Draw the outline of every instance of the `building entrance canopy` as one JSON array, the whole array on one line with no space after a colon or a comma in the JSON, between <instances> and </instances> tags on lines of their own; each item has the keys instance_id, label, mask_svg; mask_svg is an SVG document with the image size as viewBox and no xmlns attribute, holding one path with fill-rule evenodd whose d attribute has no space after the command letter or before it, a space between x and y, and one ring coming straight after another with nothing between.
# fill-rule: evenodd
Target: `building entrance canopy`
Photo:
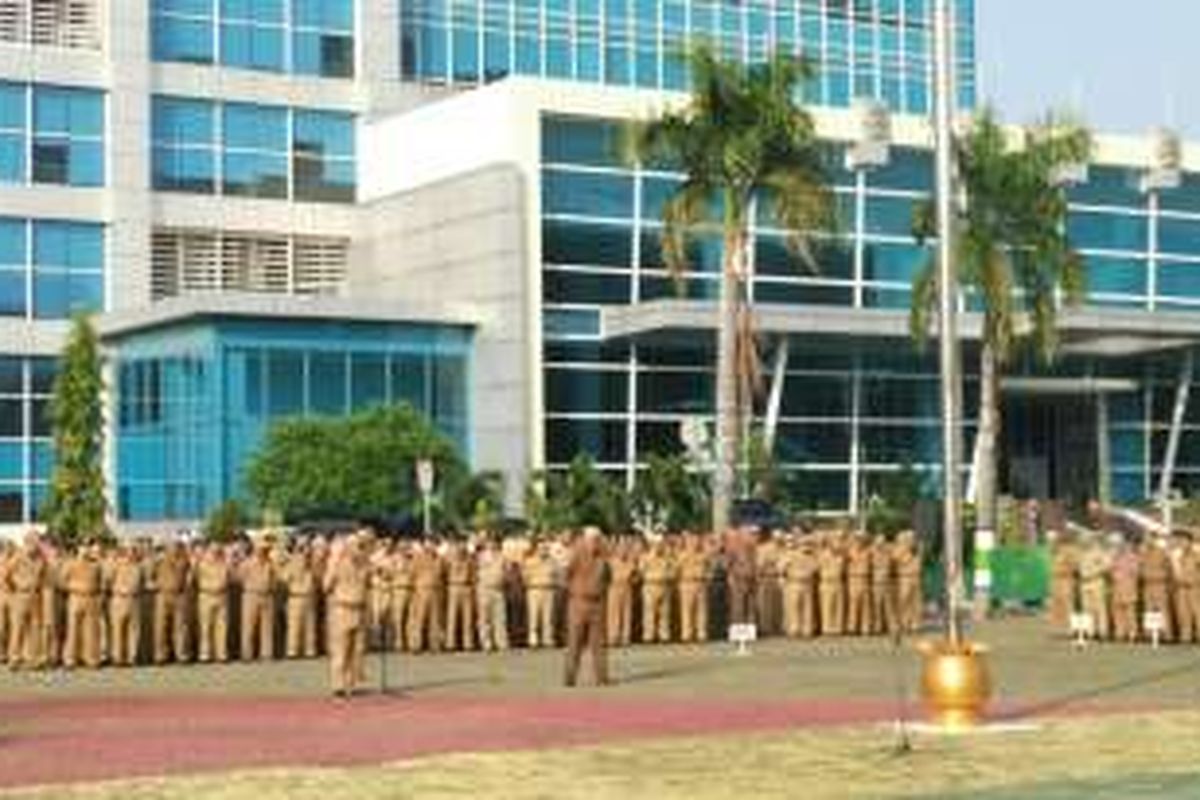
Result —
<instances>
[{"instance_id":1,"label":"building entrance canopy","mask_svg":"<svg viewBox=\"0 0 1200 800\"><path fill-rule=\"evenodd\" d=\"M1183 349L1200 343L1200 311L1147 311L1116 309L1063 310L1059 319L1062 355L1125 358ZM755 327L760 334L810 336L833 335L864 339L905 340L910 339L909 316L906 310L862 309L828 306L803 306L759 303L755 308ZM672 332L692 334L707 331L716 332L718 308L716 302L685 300L657 300L633 305L608 307L602 311L601 330L605 338L639 338ZM982 315L968 312L961 317L960 334L965 341L978 341L981 335Z\"/></svg>"}]
</instances>

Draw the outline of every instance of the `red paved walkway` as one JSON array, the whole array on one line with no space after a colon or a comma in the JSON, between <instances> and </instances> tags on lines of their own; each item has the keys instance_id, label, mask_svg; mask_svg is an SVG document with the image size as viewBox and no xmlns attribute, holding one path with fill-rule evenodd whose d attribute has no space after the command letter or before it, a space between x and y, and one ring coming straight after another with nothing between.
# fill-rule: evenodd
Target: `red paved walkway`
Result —
<instances>
[{"instance_id":1,"label":"red paved walkway","mask_svg":"<svg viewBox=\"0 0 1200 800\"><path fill-rule=\"evenodd\" d=\"M374 764L436 753L566 746L642 737L775 730L792 727L878 721L890 717L891 704L842 701L648 700L606 697L600 693L580 697L512 699L443 699L364 697L349 703L314 699L177 698L24 700L0 702L0 787L108 779L241 768L296 765L319 766Z\"/></svg>"}]
</instances>

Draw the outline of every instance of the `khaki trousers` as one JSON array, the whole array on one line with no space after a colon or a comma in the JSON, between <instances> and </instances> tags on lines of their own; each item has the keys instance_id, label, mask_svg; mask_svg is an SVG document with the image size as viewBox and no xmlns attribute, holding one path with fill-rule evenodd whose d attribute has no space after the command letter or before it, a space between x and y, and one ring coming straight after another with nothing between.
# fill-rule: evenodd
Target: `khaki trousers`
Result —
<instances>
[{"instance_id":1,"label":"khaki trousers","mask_svg":"<svg viewBox=\"0 0 1200 800\"><path fill-rule=\"evenodd\" d=\"M334 604L330 614L330 674L331 686L334 692L353 692L365 676L366 612L362 605Z\"/></svg>"},{"instance_id":2,"label":"khaki trousers","mask_svg":"<svg viewBox=\"0 0 1200 800\"><path fill-rule=\"evenodd\" d=\"M707 593L707 585L699 580L679 583L680 620L681 624L680 639L684 642L703 642L707 640L709 627Z\"/></svg>"},{"instance_id":3,"label":"khaki trousers","mask_svg":"<svg viewBox=\"0 0 1200 800\"><path fill-rule=\"evenodd\" d=\"M199 659L204 662L215 660L222 662L228 661L228 608L227 599L224 593L201 593L198 600L199 628Z\"/></svg>"},{"instance_id":4,"label":"khaki trousers","mask_svg":"<svg viewBox=\"0 0 1200 800\"><path fill-rule=\"evenodd\" d=\"M139 597L135 595L112 595L109 606L111 659L114 664L122 666L132 666L138 659L138 646L141 634Z\"/></svg>"},{"instance_id":5,"label":"khaki trousers","mask_svg":"<svg viewBox=\"0 0 1200 800\"><path fill-rule=\"evenodd\" d=\"M446 646L450 649L475 650L474 586L467 584L453 584L448 587L447 598L447 627Z\"/></svg>"},{"instance_id":6,"label":"khaki trousers","mask_svg":"<svg viewBox=\"0 0 1200 800\"><path fill-rule=\"evenodd\" d=\"M555 647L554 622L554 614L555 592L553 587L531 587L526 591L527 610L528 646L533 647Z\"/></svg>"},{"instance_id":7,"label":"khaki trousers","mask_svg":"<svg viewBox=\"0 0 1200 800\"><path fill-rule=\"evenodd\" d=\"M477 609L478 635L481 647L486 651L497 650L507 650L509 646L506 599L503 587L487 587L479 586L477 590Z\"/></svg>"},{"instance_id":8,"label":"khaki trousers","mask_svg":"<svg viewBox=\"0 0 1200 800\"><path fill-rule=\"evenodd\" d=\"M669 598L665 582L648 582L643 585L642 597L643 601L642 632L642 641L647 643L660 642L669 642L671 637Z\"/></svg>"},{"instance_id":9,"label":"khaki trousers","mask_svg":"<svg viewBox=\"0 0 1200 800\"><path fill-rule=\"evenodd\" d=\"M626 646L630 644L632 639L633 595L632 588L628 582L618 584L610 584L607 595L606 608L607 622L606 626L607 642L614 645Z\"/></svg>"},{"instance_id":10,"label":"khaki trousers","mask_svg":"<svg viewBox=\"0 0 1200 800\"><path fill-rule=\"evenodd\" d=\"M161 664L166 663L173 656L176 661L181 662L191 660L190 639L190 623L187 605L187 596L184 592L172 593L158 591L154 599L153 624L154 658L156 663Z\"/></svg>"},{"instance_id":11,"label":"khaki trousers","mask_svg":"<svg viewBox=\"0 0 1200 800\"><path fill-rule=\"evenodd\" d=\"M608 684L608 675L606 651L606 618L603 599L595 598L572 597L568 599L567 615L568 619L567 636L567 648L564 681L567 686L573 686L576 682L582 653L585 648L589 651L592 659L594 677L597 684Z\"/></svg>"},{"instance_id":12,"label":"khaki trousers","mask_svg":"<svg viewBox=\"0 0 1200 800\"><path fill-rule=\"evenodd\" d=\"M101 608L99 595L70 594L67 601L66 634L63 655L63 662L66 667L73 668L81 662L91 668L98 668L101 664L100 641Z\"/></svg>"},{"instance_id":13,"label":"khaki trousers","mask_svg":"<svg viewBox=\"0 0 1200 800\"><path fill-rule=\"evenodd\" d=\"M842 635L845 629L845 603L844 590L840 582L822 582L819 587L821 611L821 630L823 635Z\"/></svg>"},{"instance_id":14,"label":"khaki trousers","mask_svg":"<svg viewBox=\"0 0 1200 800\"><path fill-rule=\"evenodd\" d=\"M317 655L316 609L315 598L310 594L301 594L288 595L286 606L286 653L288 658L297 658L301 657L312 658Z\"/></svg>"},{"instance_id":15,"label":"khaki trousers","mask_svg":"<svg viewBox=\"0 0 1200 800\"><path fill-rule=\"evenodd\" d=\"M240 658L244 661L257 659L262 660L274 658L274 595L269 593L246 592L242 594L241 623L241 641Z\"/></svg>"},{"instance_id":16,"label":"khaki trousers","mask_svg":"<svg viewBox=\"0 0 1200 800\"><path fill-rule=\"evenodd\" d=\"M436 593L428 590L416 589L413 595L407 623L408 645L411 652L420 652L427 648L438 652L442 646L441 635L435 609Z\"/></svg>"}]
</instances>

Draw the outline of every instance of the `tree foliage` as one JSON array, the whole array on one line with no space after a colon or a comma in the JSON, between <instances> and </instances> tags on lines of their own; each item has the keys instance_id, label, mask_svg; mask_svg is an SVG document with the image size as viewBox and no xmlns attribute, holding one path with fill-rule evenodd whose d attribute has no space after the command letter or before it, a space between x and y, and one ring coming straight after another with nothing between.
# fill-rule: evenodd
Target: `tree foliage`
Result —
<instances>
[{"instance_id":1,"label":"tree foliage","mask_svg":"<svg viewBox=\"0 0 1200 800\"><path fill-rule=\"evenodd\" d=\"M212 509L205 521L203 531L205 538L209 541L220 543L229 543L237 539L244 529L248 521L246 512L241 503L233 499L229 499Z\"/></svg>"},{"instance_id":2,"label":"tree foliage","mask_svg":"<svg viewBox=\"0 0 1200 800\"><path fill-rule=\"evenodd\" d=\"M103 465L104 428L102 397L104 388L98 337L88 317L79 314L74 319L54 383L50 408L55 462L48 496L41 512L52 538L65 545L105 538L109 535L106 519L107 511Z\"/></svg>"},{"instance_id":3,"label":"tree foliage","mask_svg":"<svg viewBox=\"0 0 1200 800\"><path fill-rule=\"evenodd\" d=\"M675 532L687 529L696 529L705 525L709 498L708 483L704 475L689 469L687 461L680 456L650 455L644 468L639 471L630 500L633 522L642 529Z\"/></svg>"},{"instance_id":4,"label":"tree foliage","mask_svg":"<svg viewBox=\"0 0 1200 800\"><path fill-rule=\"evenodd\" d=\"M713 525L724 526L732 497L742 421L751 410L761 373L747 289L750 216L756 201L773 226L784 231L787 248L812 271L818 266L809 241L810 233L834 228L835 206L813 120L797 99L815 72L808 62L777 53L755 65L723 59L709 46L696 47L689 56L691 95L685 106L633 127L630 138L634 157L644 163L669 164L683 173L684 180L663 205L662 257L679 284L687 271L693 237L718 232L724 245L717 355L717 450L712 496Z\"/></svg>"},{"instance_id":5,"label":"tree foliage","mask_svg":"<svg viewBox=\"0 0 1200 800\"><path fill-rule=\"evenodd\" d=\"M586 526L596 526L606 533L621 533L628 530L630 521L628 498L623 486L615 479L597 470L591 458L581 454L574 459L565 471L546 471L535 476L526 492L526 514L533 528L541 533L576 529Z\"/></svg>"},{"instance_id":6,"label":"tree foliage","mask_svg":"<svg viewBox=\"0 0 1200 800\"><path fill-rule=\"evenodd\" d=\"M289 521L323 518L371 518L418 517L421 512L421 497L416 479L415 463L422 458L434 462L436 477L433 516L438 527L470 518L457 504L470 495L473 504L479 495L463 492L473 478L454 444L409 404L403 405L375 408L344 417L292 418L275 423L247 468L246 483L251 498L259 509L273 509Z\"/></svg>"}]
</instances>

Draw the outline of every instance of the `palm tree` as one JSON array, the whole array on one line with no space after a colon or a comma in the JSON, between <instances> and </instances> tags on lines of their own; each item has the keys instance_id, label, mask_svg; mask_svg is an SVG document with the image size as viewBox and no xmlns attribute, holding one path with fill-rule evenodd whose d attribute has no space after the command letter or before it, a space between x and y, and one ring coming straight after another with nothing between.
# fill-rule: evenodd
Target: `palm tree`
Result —
<instances>
[{"instance_id":1,"label":"palm tree","mask_svg":"<svg viewBox=\"0 0 1200 800\"><path fill-rule=\"evenodd\" d=\"M1067 204L1063 179L1069 167L1086 163L1090 153L1090 135L1082 126L1053 118L1026 132L1019 141L1001 126L989 109L976 116L967 134L955 142L955 160L958 184L964 199L956 208L958 274L970 308L980 308L984 317L979 358L980 391L974 463L976 546L992 541L996 532L997 442L1000 429L1000 373L1024 341L1030 343L1045 364L1053 360L1057 344L1056 316L1062 301L1074 306L1082 298L1085 278L1082 258L1072 249L1066 234ZM931 261L916 279L912 298L911 331L920 343L927 334L937 298L936 267ZM932 204L918 209L914 226L915 237L922 243L935 233ZM986 612L988 597L985 589L976 595L976 611Z\"/></svg>"},{"instance_id":2,"label":"palm tree","mask_svg":"<svg viewBox=\"0 0 1200 800\"><path fill-rule=\"evenodd\" d=\"M634 156L644 162L677 164L684 180L664 205L662 245L663 260L678 280L687 269L689 238L698 232L720 230L723 243L723 268L720 286L716 402L716 466L712 494L712 523L715 531L727 527L739 444L758 370L747 293L751 215L756 201L767 204L777 226L787 233L787 247L810 269L816 268L808 233L832 228L835 204L827 183L813 121L797 99L814 72L809 62L777 54L762 63L747 65L722 59L707 45L690 51L691 94L685 106L634 126L632 133Z\"/></svg>"}]
</instances>

